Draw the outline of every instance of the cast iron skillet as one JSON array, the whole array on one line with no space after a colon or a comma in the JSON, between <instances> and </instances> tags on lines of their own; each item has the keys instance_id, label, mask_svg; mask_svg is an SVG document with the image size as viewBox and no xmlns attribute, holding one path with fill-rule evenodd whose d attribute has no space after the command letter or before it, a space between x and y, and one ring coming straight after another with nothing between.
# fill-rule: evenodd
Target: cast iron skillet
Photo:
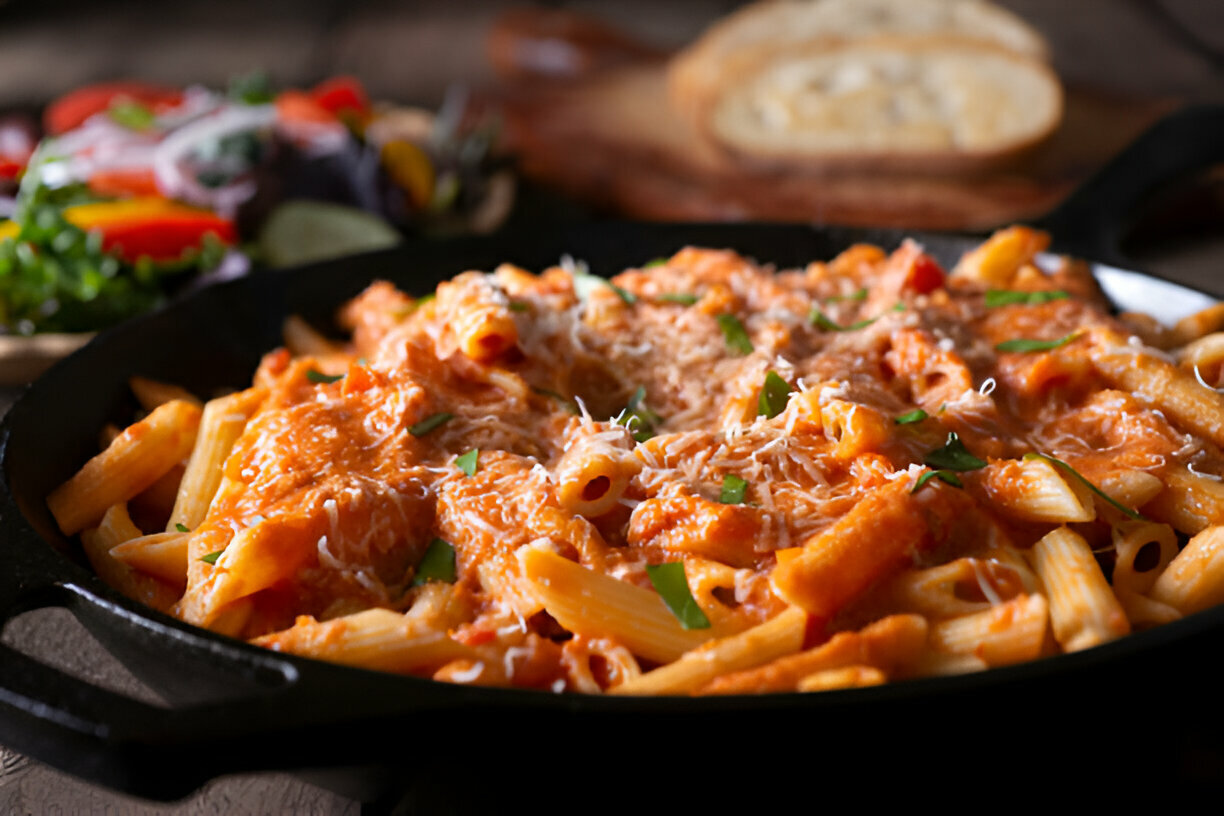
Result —
<instances>
[{"instance_id":1,"label":"cast iron skillet","mask_svg":"<svg viewBox=\"0 0 1224 816\"><path fill-rule=\"evenodd\" d=\"M414 791L418 802L481 802L522 789L524 775L548 795L568 787L586 794L570 807L633 799L645 779L664 779L687 802L717 802L738 785L786 786L778 768L823 785L862 781L873 798L895 791L880 780L951 779L962 793L978 773L1001 783L1024 767L1029 786L1066 762L1101 774L1118 772L1117 746L1149 757L1131 771L1195 781L1198 768L1224 768L1224 708L1216 704L1214 654L1224 641L1224 607L1098 648L981 674L803 696L619 699L462 687L341 667L269 652L186 625L119 596L91 573L50 518L43 498L92 454L102 424L131 414L126 378L134 373L184 384L200 394L247 383L262 353L278 345L281 319L290 312L327 326L335 307L376 277L419 292L468 268L488 269L505 260L538 270L568 253L606 275L672 252L686 244L728 246L783 267L832 256L856 240L894 247L903 236L889 231L771 225L587 223L488 238L426 243L285 272L271 272L207 289L161 312L121 325L63 362L27 391L0 426L3 466L0 518L0 623L29 608L65 606L127 665L171 702L166 708L139 702L76 679L0 644L0 743L95 783L149 798L180 798L215 776L237 771L285 769L326 773L328 783L348 794L370 796L392 783ZM1056 248L1115 265L1125 215L1157 184L1224 158L1224 108L1189 108L1158 125L1042 225L1053 231ZM1102 280L1133 307L1188 312L1211 301L1203 295L1148 277L1099 265ZM948 265L979 238L921 234L927 249ZM686 781L696 774L720 784L695 787ZM536 808L563 801L533 797ZM756 757L773 771L753 772Z\"/></svg>"}]
</instances>

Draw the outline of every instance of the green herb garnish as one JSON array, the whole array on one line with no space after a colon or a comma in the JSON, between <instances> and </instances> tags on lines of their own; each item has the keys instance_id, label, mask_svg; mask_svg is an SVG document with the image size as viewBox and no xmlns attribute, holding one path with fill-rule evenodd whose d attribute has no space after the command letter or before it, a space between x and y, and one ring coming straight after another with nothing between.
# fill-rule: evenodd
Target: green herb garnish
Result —
<instances>
[{"instance_id":1,"label":"green herb garnish","mask_svg":"<svg viewBox=\"0 0 1224 816\"><path fill-rule=\"evenodd\" d=\"M188 527L181 523L176 523L175 527L178 532L182 533L186 533L190 531Z\"/></svg>"},{"instance_id":2,"label":"green herb garnish","mask_svg":"<svg viewBox=\"0 0 1224 816\"><path fill-rule=\"evenodd\" d=\"M267 74L260 70L249 73L232 77L229 82L227 94L231 99L249 105L265 104L273 101L275 96Z\"/></svg>"},{"instance_id":3,"label":"green herb garnish","mask_svg":"<svg viewBox=\"0 0 1224 816\"><path fill-rule=\"evenodd\" d=\"M867 299L870 290L865 287L849 294L829 296L823 300L827 303L833 303L847 301L862 301Z\"/></svg>"},{"instance_id":4,"label":"green herb garnish","mask_svg":"<svg viewBox=\"0 0 1224 816\"><path fill-rule=\"evenodd\" d=\"M688 586L683 562L670 562L658 565L647 565L645 569L653 586L668 608L686 630L710 628L710 621L693 598Z\"/></svg>"},{"instance_id":5,"label":"green herb garnish","mask_svg":"<svg viewBox=\"0 0 1224 816\"><path fill-rule=\"evenodd\" d=\"M719 502L725 504L743 504L746 490L748 484L746 480L731 474L727 474L723 479L719 498Z\"/></svg>"},{"instance_id":6,"label":"green herb garnish","mask_svg":"<svg viewBox=\"0 0 1224 816\"><path fill-rule=\"evenodd\" d=\"M732 351L745 355L753 353L754 347L742 323L735 315L728 313L717 315L716 320L723 334L727 348Z\"/></svg>"},{"instance_id":7,"label":"green herb garnish","mask_svg":"<svg viewBox=\"0 0 1224 816\"><path fill-rule=\"evenodd\" d=\"M1053 350L1071 342L1079 336L1080 332L1076 331L1056 340L1049 341L1032 339L1015 339L1002 342L996 345L995 350L1003 352L1016 352L1023 353Z\"/></svg>"},{"instance_id":8,"label":"green herb garnish","mask_svg":"<svg viewBox=\"0 0 1224 816\"><path fill-rule=\"evenodd\" d=\"M1094 493L1113 507L1132 519L1137 520L1147 520L1137 511L1127 507L1114 499L1082 475L1073 467L1064 461L1050 455L1038 452L1025 453L1023 458L1027 460L1042 459L1062 469L1077 479Z\"/></svg>"},{"instance_id":9,"label":"green herb garnish","mask_svg":"<svg viewBox=\"0 0 1224 816\"><path fill-rule=\"evenodd\" d=\"M640 442L645 442L654 436L657 425L661 424L663 420L660 416L645 405L646 392L644 386L639 386L631 396L626 406L612 421L629 429L635 441Z\"/></svg>"},{"instance_id":10,"label":"green herb garnish","mask_svg":"<svg viewBox=\"0 0 1224 816\"><path fill-rule=\"evenodd\" d=\"M121 98L112 103L107 112L108 116L119 125L134 131L146 131L155 124L156 118L154 113L148 106L128 98Z\"/></svg>"},{"instance_id":11,"label":"green herb garnish","mask_svg":"<svg viewBox=\"0 0 1224 816\"><path fill-rule=\"evenodd\" d=\"M217 550L219 551L212 552L200 557L199 561L206 563L213 566L225 550Z\"/></svg>"},{"instance_id":12,"label":"green herb garnish","mask_svg":"<svg viewBox=\"0 0 1224 816\"><path fill-rule=\"evenodd\" d=\"M336 382L344 378L344 374L338 375L328 375L313 369L308 369L305 373L306 379L313 383L322 384L328 384Z\"/></svg>"},{"instance_id":13,"label":"green herb garnish","mask_svg":"<svg viewBox=\"0 0 1224 816\"><path fill-rule=\"evenodd\" d=\"M633 305L637 300L637 296L604 278L585 271L585 263L582 266L572 272L574 290L579 299L584 302L589 299L591 293L597 287L606 287L610 289L627 305Z\"/></svg>"},{"instance_id":14,"label":"green herb garnish","mask_svg":"<svg viewBox=\"0 0 1224 816\"><path fill-rule=\"evenodd\" d=\"M1053 301L1067 299L1070 294L1061 290L1037 291L1027 291L991 289L985 293L985 306L991 308L1017 304L1028 305L1038 305Z\"/></svg>"},{"instance_id":15,"label":"green herb garnish","mask_svg":"<svg viewBox=\"0 0 1224 816\"><path fill-rule=\"evenodd\" d=\"M456 466L467 476L472 476L478 471L478 462L479 450L474 448L457 457L455 461Z\"/></svg>"},{"instance_id":16,"label":"green herb garnish","mask_svg":"<svg viewBox=\"0 0 1224 816\"><path fill-rule=\"evenodd\" d=\"M452 419L454 415L450 413L443 412L432 415L416 423L409 428L409 433L415 437L420 437L425 435Z\"/></svg>"},{"instance_id":17,"label":"green herb garnish","mask_svg":"<svg viewBox=\"0 0 1224 816\"><path fill-rule=\"evenodd\" d=\"M647 269L667 265L669 258L660 257L651 260L647 262L640 267L642 269Z\"/></svg>"},{"instance_id":18,"label":"green herb garnish","mask_svg":"<svg viewBox=\"0 0 1224 816\"><path fill-rule=\"evenodd\" d=\"M547 389L532 386L531 390L539 395L548 397L560 403L567 412L574 415L578 415L579 411L577 407L573 402L557 392Z\"/></svg>"},{"instance_id":19,"label":"green herb garnish","mask_svg":"<svg viewBox=\"0 0 1224 816\"><path fill-rule=\"evenodd\" d=\"M817 308L813 307L808 317L809 323L822 329L839 332L844 332L858 330L870 325L879 319L875 318L861 320L847 326L843 326L833 321Z\"/></svg>"},{"instance_id":20,"label":"green herb garnish","mask_svg":"<svg viewBox=\"0 0 1224 816\"><path fill-rule=\"evenodd\" d=\"M920 408L899 416L894 419L894 423L900 425L910 424L920 422L928 418L929 415L922 409Z\"/></svg>"},{"instance_id":21,"label":"green herb garnish","mask_svg":"<svg viewBox=\"0 0 1224 816\"><path fill-rule=\"evenodd\" d=\"M985 467L987 463L983 460L969 453L956 433L950 432L945 447L929 452L923 460L925 464L933 468L961 472L976 470Z\"/></svg>"},{"instance_id":22,"label":"green herb garnish","mask_svg":"<svg viewBox=\"0 0 1224 816\"><path fill-rule=\"evenodd\" d=\"M411 585L415 587L431 581L437 581L447 583L454 583L456 576L456 558L453 546L441 538L434 538L428 546L421 560L418 565Z\"/></svg>"},{"instance_id":23,"label":"green herb garnish","mask_svg":"<svg viewBox=\"0 0 1224 816\"><path fill-rule=\"evenodd\" d=\"M938 470L929 470L920 475L910 492L914 493L932 478L937 478L952 486L960 488L963 484L953 471L940 469Z\"/></svg>"},{"instance_id":24,"label":"green herb garnish","mask_svg":"<svg viewBox=\"0 0 1224 816\"><path fill-rule=\"evenodd\" d=\"M771 370L766 375L764 383L759 393L758 402L758 414L771 419L782 413L788 403L790 392L790 386L781 376Z\"/></svg>"},{"instance_id":25,"label":"green herb garnish","mask_svg":"<svg viewBox=\"0 0 1224 816\"><path fill-rule=\"evenodd\" d=\"M660 301L676 303L688 306L695 304L700 300L700 296L689 293L664 293L659 295L655 298Z\"/></svg>"},{"instance_id":26,"label":"green herb garnish","mask_svg":"<svg viewBox=\"0 0 1224 816\"><path fill-rule=\"evenodd\" d=\"M511 312L525 312L529 310L529 307L527 303L520 301L511 301L508 307Z\"/></svg>"}]
</instances>

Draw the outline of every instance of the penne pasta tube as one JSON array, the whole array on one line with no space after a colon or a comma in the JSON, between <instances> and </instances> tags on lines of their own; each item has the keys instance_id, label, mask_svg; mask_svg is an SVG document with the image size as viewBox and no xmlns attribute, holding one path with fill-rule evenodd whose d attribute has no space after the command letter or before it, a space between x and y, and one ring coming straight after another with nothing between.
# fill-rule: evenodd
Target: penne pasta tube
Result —
<instances>
[{"instance_id":1,"label":"penne pasta tube","mask_svg":"<svg viewBox=\"0 0 1224 816\"><path fill-rule=\"evenodd\" d=\"M290 315L282 323L282 333L285 347L295 356L317 356L322 357L339 354L344 351L343 346L328 339L298 315Z\"/></svg>"},{"instance_id":2,"label":"penne pasta tube","mask_svg":"<svg viewBox=\"0 0 1224 816\"><path fill-rule=\"evenodd\" d=\"M814 673L800 680L797 686L797 692L813 692L852 688L861 688L884 684L888 679L884 673L872 666L854 665Z\"/></svg>"},{"instance_id":3,"label":"penne pasta tube","mask_svg":"<svg viewBox=\"0 0 1224 816\"><path fill-rule=\"evenodd\" d=\"M825 643L804 651L786 655L756 668L725 674L711 681L701 689L699 693L714 694L758 693L797 690L804 678L820 672L856 665L872 666L887 675L905 675L913 670L925 650L929 626L924 618L913 614L888 616L857 631L837 633Z\"/></svg>"},{"instance_id":4,"label":"penne pasta tube","mask_svg":"<svg viewBox=\"0 0 1224 816\"><path fill-rule=\"evenodd\" d=\"M608 637L622 643L638 656L657 662L671 662L715 636L710 629L684 629L657 593L591 570L549 550L529 545L517 553L524 575L550 615L569 631L588 637Z\"/></svg>"},{"instance_id":5,"label":"penne pasta tube","mask_svg":"<svg viewBox=\"0 0 1224 816\"><path fill-rule=\"evenodd\" d=\"M1112 584L1116 594L1121 588L1137 594L1146 594L1152 587L1156 580L1178 553L1177 537L1170 525L1141 521L1125 521L1114 526L1112 532L1116 556L1112 576Z\"/></svg>"},{"instance_id":6,"label":"penne pasta tube","mask_svg":"<svg viewBox=\"0 0 1224 816\"><path fill-rule=\"evenodd\" d=\"M1224 523L1224 482L1218 477L1195 473L1184 467L1170 467L1165 473L1163 490L1144 507L1145 514L1169 524L1182 533L1195 534L1212 525Z\"/></svg>"},{"instance_id":7,"label":"penne pasta tube","mask_svg":"<svg viewBox=\"0 0 1224 816\"><path fill-rule=\"evenodd\" d=\"M609 691L614 694L674 694L691 693L719 676L765 663L783 655L795 652L802 647L808 619L804 610L791 607L768 621L738 634L710 642L681 656L678 660L629 680Z\"/></svg>"},{"instance_id":8,"label":"penne pasta tube","mask_svg":"<svg viewBox=\"0 0 1224 816\"><path fill-rule=\"evenodd\" d=\"M1048 603L1041 594L1018 596L1007 602L973 614L936 623L931 626L930 644L933 649L951 654L970 655L978 659L987 666L1002 666L1034 659L1042 653L1048 625Z\"/></svg>"},{"instance_id":9,"label":"penne pasta tube","mask_svg":"<svg viewBox=\"0 0 1224 816\"><path fill-rule=\"evenodd\" d=\"M200 407L202 402L192 394L180 386L139 376L129 378L128 384L137 400L145 411L151 411L163 404L175 400L181 400Z\"/></svg>"},{"instance_id":10,"label":"penne pasta tube","mask_svg":"<svg viewBox=\"0 0 1224 816\"><path fill-rule=\"evenodd\" d=\"M48 496L47 503L62 532L71 535L97 523L110 506L128 501L151 485L188 455L194 443L201 412L194 404L181 400L173 400L158 407L144 419L128 427L101 453L89 460L80 471Z\"/></svg>"},{"instance_id":11,"label":"penne pasta tube","mask_svg":"<svg viewBox=\"0 0 1224 816\"><path fill-rule=\"evenodd\" d=\"M1155 581L1149 596L1154 600L1173 607L1183 614L1197 612L1224 601L1224 526L1212 526L1195 535L1168 565Z\"/></svg>"},{"instance_id":12,"label":"penne pasta tube","mask_svg":"<svg viewBox=\"0 0 1224 816\"><path fill-rule=\"evenodd\" d=\"M1173 364L1129 346L1116 334L1097 330L1092 334L1094 349L1091 358L1093 364L1103 377L1116 387L1129 392L1145 402L1160 409L1177 425L1211 440L1218 445L1224 445L1224 396L1199 384L1193 374L1185 372Z\"/></svg>"},{"instance_id":13,"label":"penne pasta tube","mask_svg":"<svg viewBox=\"0 0 1224 816\"><path fill-rule=\"evenodd\" d=\"M1129 633L1129 622L1085 540L1066 527L1061 527L1046 535L1034 545L1032 553L1035 568L1048 594L1051 625L1056 639L1065 651L1075 651L1095 646Z\"/></svg>"},{"instance_id":14,"label":"penne pasta tube","mask_svg":"<svg viewBox=\"0 0 1224 816\"><path fill-rule=\"evenodd\" d=\"M1053 464L1043 459L1013 460L992 463L985 470L984 486L988 494L1006 513L1020 520L1057 523L1084 522L1096 519L1096 511L1091 490L1077 479L1065 479Z\"/></svg>"},{"instance_id":15,"label":"penne pasta tube","mask_svg":"<svg viewBox=\"0 0 1224 816\"><path fill-rule=\"evenodd\" d=\"M82 547L88 559L100 578L129 598L163 611L169 610L181 593L172 586L153 577L136 571L127 564L112 555L112 551L124 542L136 539L141 536L141 531L133 524L124 504L120 503L108 508L98 526L84 531L81 536Z\"/></svg>"},{"instance_id":16,"label":"penne pasta tube","mask_svg":"<svg viewBox=\"0 0 1224 816\"><path fill-rule=\"evenodd\" d=\"M177 586L185 586L187 574L187 564L188 534L179 532L144 535L126 540L113 548L110 555L133 568Z\"/></svg>"},{"instance_id":17,"label":"penne pasta tube","mask_svg":"<svg viewBox=\"0 0 1224 816\"><path fill-rule=\"evenodd\" d=\"M266 389L252 388L210 401L204 406L197 435L166 527L167 533L182 529L193 530L200 525L222 481L224 470L224 463L250 417L257 409L266 395Z\"/></svg>"},{"instance_id":18,"label":"penne pasta tube","mask_svg":"<svg viewBox=\"0 0 1224 816\"><path fill-rule=\"evenodd\" d=\"M610 431L597 434L581 434L574 438L556 466L557 499L563 508L575 514L590 518L597 517L616 507L633 477L640 469L640 465L627 445L627 435L618 431Z\"/></svg>"},{"instance_id":19,"label":"penne pasta tube","mask_svg":"<svg viewBox=\"0 0 1224 816\"><path fill-rule=\"evenodd\" d=\"M374 608L321 623L309 617L300 617L293 627L253 639L253 643L270 649L309 656L335 663L403 673L441 666L449 661L474 656L474 650L450 638L444 631L418 626L403 615L387 609Z\"/></svg>"}]
</instances>

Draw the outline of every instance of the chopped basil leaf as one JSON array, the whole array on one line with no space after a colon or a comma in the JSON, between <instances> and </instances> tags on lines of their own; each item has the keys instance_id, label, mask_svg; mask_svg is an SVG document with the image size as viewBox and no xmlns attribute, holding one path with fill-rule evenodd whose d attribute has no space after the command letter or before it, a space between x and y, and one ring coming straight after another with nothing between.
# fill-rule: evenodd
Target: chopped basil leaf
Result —
<instances>
[{"instance_id":1,"label":"chopped basil leaf","mask_svg":"<svg viewBox=\"0 0 1224 816\"><path fill-rule=\"evenodd\" d=\"M1036 452L1031 452L1024 455L1025 460L1043 459L1061 468L1076 478L1093 492L1115 508L1130 518L1136 520L1147 520L1137 511L1127 507L1114 499L1078 472L1074 467L1063 461L1047 454Z\"/></svg>"},{"instance_id":2,"label":"chopped basil leaf","mask_svg":"<svg viewBox=\"0 0 1224 816\"><path fill-rule=\"evenodd\" d=\"M669 262L667 258L659 257L647 262L640 267L642 269L647 269L665 265Z\"/></svg>"},{"instance_id":3,"label":"chopped basil leaf","mask_svg":"<svg viewBox=\"0 0 1224 816\"><path fill-rule=\"evenodd\" d=\"M596 287L603 286L609 288L624 302L630 306L637 302L637 296L601 277L579 269L572 272L574 290L579 299L584 302L589 299L590 295Z\"/></svg>"},{"instance_id":4,"label":"chopped basil leaf","mask_svg":"<svg viewBox=\"0 0 1224 816\"><path fill-rule=\"evenodd\" d=\"M947 442L943 448L937 449L927 454L923 461L927 465L933 468L962 472L975 470L985 467L987 463L968 452L956 433L952 432L948 436Z\"/></svg>"},{"instance_id":5,"label":"chopped basil leaf","mask_svg":"<svg viewBox=\"0 0 1224 816\"><path fill-rule=\"evenodd\" d=\"M907 307L905 303L899 302L892 307L891 311L896 312L901 312L905 311Z\"/></svg>"},{"instance_id":6,"label":"chopped basil leaf","mask_svg":"<svg viewBox=\"0 0 1224 816\"><path fill-rule=\"evenodd\" d=\"M1056 340L1049 341L1030 339L1015 339L1002 342L996 345L995 350L1003 352L1018 352L1023 353L1041 351L1046 351L1058 348L1069 343L1078 337L1080 332L1076 331Z\"/></svg>"},{"instance_id":7,"label":"chopped basil leaf","mask_svg":"<svg viewBox=\"0 0 1224 816\"><path fill-rule=\"evenodd\" d=\"M525 312L529 310L529 307L527 303L520 301L510 301L508 308L514 312Z\"/></svg>"},{"instance_id":8,"label":"chopped basil leaf","mask_svg":"<svg viewBox=\"0 0 1224 816\"><path fill-rule=\"evenodd\" d=\"M823 299L828 303L833 303L845 301L862 301L867 299L868 295L868 289L864 287L851 294L840 295L836 295Z\"/></svg>"},{"instance_id":9,"label":"chopped basil leaf","mask_svg":"<svg viewBox=\"0 0 1224 816\"><path fill-rule=\"evenodd\" d=\"M928 418L929 415L922 409L920 408L899 416L894 419L895 424L903 425L920 422Z\"/></svg>"},{"instance_id":10,"label":"chopped basil leaf","mask_svg":"<svg viewBox=\"0 0 1224 816\"><path fill-rule=\"evenodd\" d=\"M725 342L728 349L745 355L752 353L754 349L752 342L740 320L734 314L724 313L716 317L717 322L724 336Z\"/></svg>"},{"instance_id":11,"label":"chopped basil leaf","mask_svg":"<svg viewBox=\"0 0 1224 816\"><path fill-rule=\"evenodd\" d=\"M1025 305L1038 305L1052 301L1068 299L1070 294L1062 290L1044 290L1032 291L997 289L990 289L985 294L985 305L990 308L1016 304Z\"/></svg>"},{"instance_id":12,"label":"chopped basil leaf","mask_svg":"<svg viewBox=\"0 0 1224 816\"><path fill-rule=\"evenodd\" d=\"M419 437L427 434L453 418L454 414L443 412L432 415L416 423L410 427L409 432L415 437Z\"/></svg>"},{"instance_id":13,"label":"chopped basil leaf","mask_svg":"<svg viewBox=\"0 0 1224 816\"><path fill-rule=\"evenodd\" d=\"M124 127L132 130L141 131L147 130L155 124L156 118L154 113L148 106L129 99L123 99L112 104L108 111L109 117L115 122Z\"/></svg>"},{"instance_id":14,"label":"chopped basil leaf","mask_svg":"<svg viewBox=\"0 0 1224 816\"><path fill-rule=\"evenodd\" d=\"M664 293L659 295L655 298L660 301L677 303L688 306L696 303L701 299L698 295L687 293Z\"/></svg>"},{"instance_id":15,"label":"chopped basil leaf","mask_svg":"<svg viewBox=\"0 0 1224 816\"><path fill-rule=\"evenodd\" d=\"M456 576L456 560L454 548L451 544L440 538L436 538L431 541L418 565L411 585L415 587L431 581L437 581L447 583L454 583Z\"/></svg>"},{"instance_id":16,"label":"chopped basil leaf","mask_svg":"<svg viewBox=\"0 0 1224 816\"><path fill-rule=\"evenodd\" d=\"M1026 291L991 289L985 293L985 305L989 308L994 308L1012 304L1037 305L1057 300L1067 299L1070 294L1061 290L1035 291Z\"/></svg>"},{"instance_id":17,"label":"chopped basil leaf","mask_svg":"<svg viewBox=\"0 0 1224 816\"><path fill-rule=\"evenodd\" d=\"M836 323L825 315L818 308L813 307L808 318L810 324L826 330L841 332L852 331L864 328L875 322L879 318L874 318L861 320L847 326L843 326Z\"/></svg>"},{"instance_id":18,"label":"chopped basil leaf","mask_svg":"<svg viewBox=\"0 0 1224 816\"><path fill-rule=\"evenodd\" d=\"M633 437L637 442L645 442L655 435L656 426L663 421L661 417L645 405L646 392L644 386L639 386L631 396L625 408L612 420L614 424L622 425L630 430Z\"/></svg>"},{"instance_id":19,"label":"chopped basil leaf","mask_svg":"<svg viewBox=\"0 0 1224 816\"><path fill-rule=\"evenodd\" d=\"M758 414L771 419L782 413L788 403L790 392L790 386L781 376L772 370L767 373L758 398Z\"/></svg>"},{"instance_id":20,"label":"chopped basil leaf","mask_svg":"<svg viewBox=\"0 0 1224 816\"><path fill-rule=\"evenodd\" d=\"M662 565L646 565L646 572L653 586L668 608L686 630L710 628L710 621L692 596L687 583L683 562L670 562Z\"/></svg>"},{"instance_id":21,"label":"chopped basil leaf","mask_svg":"<svg viewBox=\"0 0 1224 816\"><path fill-rule=\"evenodd\" d=\"M956 474L948 470L929 470L920 475L910 492L912 493L918 490L932 478L937 478L954 487L963 487L963 484Z\"/></svg>"},{"instance_id":22,"label":"chopped basil leaf","mask_svg":"<svg viewBox=\"0 0 1224 816\"><path fill-rule=\"evenodd\" d=\"M727 474L724 478L722 484L719 498L719 502L725 504L743 504L747 485L747 481L735 475Z\"/></svg>"},{"instance_id":23,"label":"chopped basil leaf","mask_svg":"<svg viewBox=\"0 0 1224 816\"><path fill-rule=\"evenodd\" d=\"M457 457L455 461L456 466L467 476L472 476L478 471L478 462L479 450L474 448Z\"/></svg>"},{"instance_id":24,"label":"chopped basil leaf","mask_svg":"<svg viewBox=\"0 0 1224 816\"><path fill-rule=\"evenodd\" d=\"M181 523L176 523L175 527L177 531L182 533L186 533L190 531L188 527Z\"/></svg>"},{"instance_id":25,"label":"chopped basil leaf","mask_svg":"<svg viewBox=\"0 0 1224 816\"><path fill-rule=\"evenodd\" d=\"M309 369L305 372L305 376L308 381L319 384L328 384L336 382L344 378L344 374L338 375L328 375L313 369Z\"/></svg>"},{"instance_id":26,"label":"chopped basil leaf","mask_svg":"<svg viewBox=\"0 0 1224 816\"><path fill-rule=\"evenodd\" d=\"M200 557L200 561L214 566L218 559L225 550L219 550Z\"/></svg>"}]
</instances>

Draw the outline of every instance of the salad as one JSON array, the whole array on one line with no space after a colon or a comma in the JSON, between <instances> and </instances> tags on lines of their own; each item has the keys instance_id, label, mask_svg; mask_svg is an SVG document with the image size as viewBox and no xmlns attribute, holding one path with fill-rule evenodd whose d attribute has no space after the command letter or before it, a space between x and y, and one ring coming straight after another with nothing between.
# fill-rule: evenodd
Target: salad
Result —
<instances>
[{"instance_id":1,"label":"salad","mask_svg":"<svg viewBox=\"0 0 1224 816\"><path fill-rule=\"evenodd\" d=\"M177 88L137 82L104 83L77 89L48 105L40 141L21 122L0 122L0 217L0 299L0 335L95 331L147 310L184 288L247 272L253 266L285 266L394 244L406 232L490 231L507 216L514 197L513 177L491 154L494 131L488 123L472 122L464 92L453 91L438 112L373 104L358 80L338 76L309 89L273 90L263 75L237 77L224 92L201 87Z\"/></svg>"}]
</instances>

